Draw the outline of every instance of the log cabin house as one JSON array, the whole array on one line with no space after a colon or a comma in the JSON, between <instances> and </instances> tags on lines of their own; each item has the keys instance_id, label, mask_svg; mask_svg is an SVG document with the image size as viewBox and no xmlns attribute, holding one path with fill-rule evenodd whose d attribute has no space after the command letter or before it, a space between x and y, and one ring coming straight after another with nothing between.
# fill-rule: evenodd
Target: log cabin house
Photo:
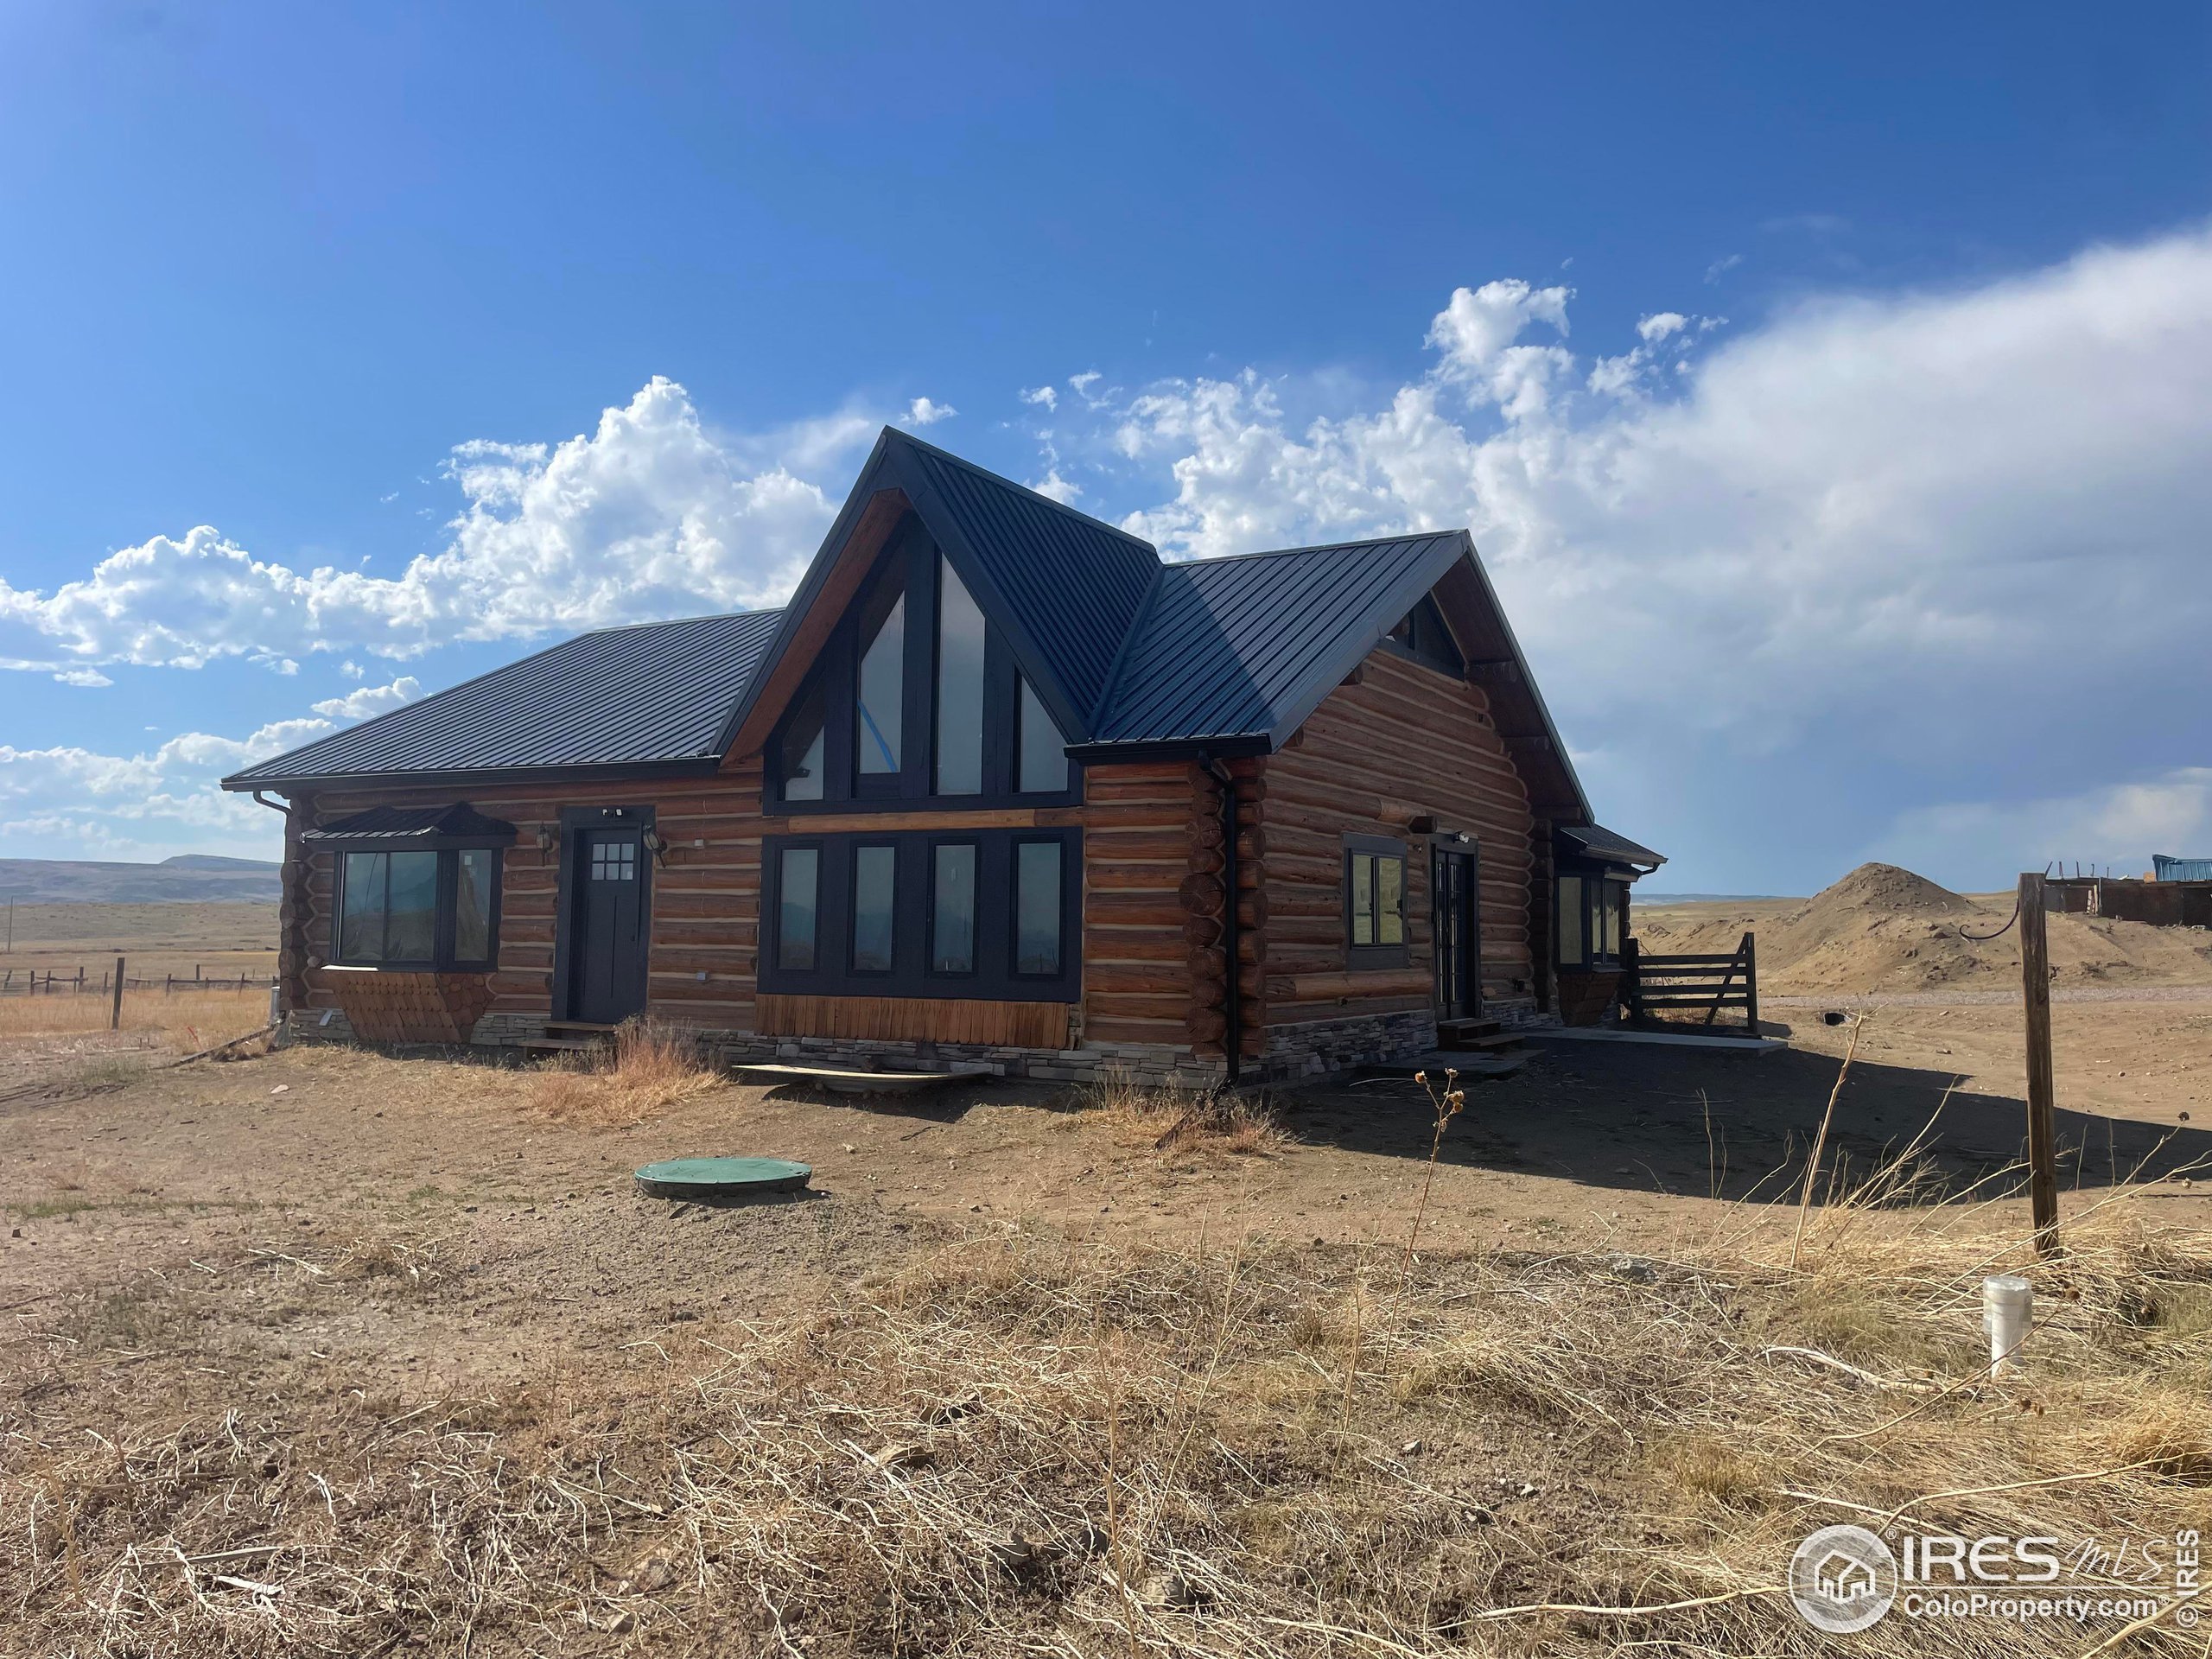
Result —
<instances>
[{"instance_id":1,"label":"log cabin house","mask_svg":"<svg viewBox=\"0 0 2212 1659\"><path fill-rule=\"evenodd\" d=\"M887 429L787 607L595 631L226 779L285 815L280 1001L296 1033L391 1042L556 1044L645 1013L696 1028L731 1058L977 1061L1013 1074L1074 1079L1113 1066L1149 1082L1289 1077L1418 1053L1508 1026L1596 1019L1611 1001L1631 880L1659 856L1599 829L1465 531L1448 531L1176 564L1135 537Z\"/></svg>"}]
</instances>

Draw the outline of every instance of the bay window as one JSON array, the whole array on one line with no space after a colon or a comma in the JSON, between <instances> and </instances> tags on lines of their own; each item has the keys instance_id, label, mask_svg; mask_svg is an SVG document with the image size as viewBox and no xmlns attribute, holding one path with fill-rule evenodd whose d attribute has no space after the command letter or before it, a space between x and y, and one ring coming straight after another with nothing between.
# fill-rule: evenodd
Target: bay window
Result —
<instances>
[{"instance_id":1,"label":"bay window","mask_svg":"<svg viewBox=\"0 0 2212 1659\"><path fill-rule=\"evenodd\" d=\"M499 854L495 848L483 847L435 849L349 850L340 853L334 961L337 965L425 970L486 971L494 964Z\"/></svg>"},{"instance_id":2,"label":"bay window","mask_svg":"<svg viewBox=\"0 0 2212 1659\"><path fill-rule=\"evenodd\" d=\"M1557 960L1560 967L1572 970L1618 966L1627 932L1628 880L1592 871L1561 873L1557 878Z\"/></svg>"}]
</instances>

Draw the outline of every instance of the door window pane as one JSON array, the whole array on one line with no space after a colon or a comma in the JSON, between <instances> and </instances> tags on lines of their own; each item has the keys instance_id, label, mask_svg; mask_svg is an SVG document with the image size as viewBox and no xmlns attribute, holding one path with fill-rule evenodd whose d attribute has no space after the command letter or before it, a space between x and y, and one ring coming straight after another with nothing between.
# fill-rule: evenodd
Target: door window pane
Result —
<instances>
[{"instance_id":1,"label":"door window pane","mask_svg":"<svg viewBox=\"0 0 2212 1659\"><path fill-rule=\"evenodd\" d=\"M1350 856L1351 877L1351 944L1356 946L1372 945L1376 941L1375 923L1375 858L1372 855L1354 854Z\"/></svg>"},{"instance_id":2,"label":"door window pane","mask_svg":"<svg viewBox=\"0 0 2212 1659\"><path fill-rule=\"evenodd\" d=\"M1058 842L1024 842L1016 847L1016 973L1026 975L1052 975L1059 972L1061 957L1061 848Z\"/></svg>"},{"instance_id":3,"label":"door window pane","mask_svg":"<svg viewBox=\"0 0 2212 1659\"><path fill-rule=\"evenodd\" d=\"M824 696L819 685L803 702L785 731L780 754L779 773L782 794L786 800L820 800L823 798L824 760Z\"/></svg>"},{"instance_id":4,"label":"door window pane","mask_svg":"<svg viewBox=\"0 0 2212 1659\"><path fill-rule=\"evenodd\" d=\"M893 966L895 887L895 849L877 846L855 849L854 872L852 968L856 972L889 972Z\"/></svg>"},{"instance_id":5,"label":"door window pane","mask_svg":"<svg viewBox=\"0 0 2212 1659\"><path fill-rule=\"evenodd\" d=\"M931 920L931 970L938 973L966 974L975 970L974 946L976 894L976 848L971 844L947 844L935 848Z\"/></svg>"},{"instance_id":6,"label":"door window pane","mask_svg":"<svg viewBox=\"0 0 2212 1659\"><path fill-rule=\"evenodd\" d=\"M777 964L784 969L804 971L815 969L818 899L819 851L811 848L786 848L780 850L778 877L778 906Z\"/></svg>"},{"instance_id":7,"label":"door window pane","mask_svg":"<svg viewBox=\"0 0 2212 1659\"><path fill-rule=\"evenodd\" d=\"M1563 875L1558 879L1559 905L1559 962L1563 965L1580 965L1586 960L1585 944L1584 882L1580 876Z\"/></svg>"},{"instance_id":8,"label":"door window pane","mask_svg":"<svg viewBox=\"0 0 2212 1659\"><path fill-rule=\"evenodd\" d=\"M341 923L338 960L346 963L373 963L384 960L385 896L387 854L378 853L350 853L343 855Z\"/></svg>"},{"instance_id":9,"label":"door window pane","mask_svg":"<svg viewBox=\"0 0 2212 1659\"><path fill-rule=\"evenodd\" d=\"M462 849L456 854L453 956L456 962L474 963L488 961L491 954L491 902L494 852L487 849Z\"/></svg>"},{"instance_id":10,"label":"door window pane","mask_svg":"<svg viewBox=\"0 0 2212 1659\"><path fill-rule=\"evenodd\" d=\"M903 593L886 616L862 656L858 676L856 724L860 772L864 775L896 773L900 766L903 674L904 597Z\"/></svg>"},{"instance_id":11,"label":"door window pane","mask_svg":"<svg viewBox=\"0 0 2212 1659\"><path fill-rule=\"evenodd\" d=\"M947 561L939 554L939 630L937 693L936 792L940 795L980 794L982 784L985 624L982 613Z\"/></svg>"},{"instance_id":12,"label":"door window pane","mask_svg":"<svg viewBox=\"0 0 2212 1659\"><path fill-rule=\"evenodd\" d=\"M438 854L426 851L391 854L385 945L388 960L402 962L427 962L435 956Z\"/></svg>"},{"instance_id":13,"label":"door window pane","mask_svg":"<svg viewBox=\"0 0 2212 1659\"><path fill-rule=\"evenodd\" d=\"M1026 678L1020 684L1016 788L1022 792L1058 792L1068 788L1069 762L1065 752L1065 741Z\"/></svg>"},{"instance_id":14,"label":"door window pane","mask_svg":"<svg viewBox=\"0 0 2212 1659\"><path fill-rule=\"evenodd\" d=\"M1386 945L1402 944L1405 938L1403 909L1404 860L1394 857L1378 856L1376 861L1376 943Z\"/></svg>"}]
</instances>

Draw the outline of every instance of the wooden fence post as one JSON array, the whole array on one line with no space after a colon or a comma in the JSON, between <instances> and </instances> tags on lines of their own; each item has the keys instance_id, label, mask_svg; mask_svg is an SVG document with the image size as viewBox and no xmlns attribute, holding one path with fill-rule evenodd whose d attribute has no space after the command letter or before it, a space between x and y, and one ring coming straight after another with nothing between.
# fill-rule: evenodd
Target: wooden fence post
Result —
<instances>
[{"instance_id":1,"label":"wooden fence post","mask_svg":"<svg viewBox=\"0 0 2212 1659\"><path fill-rule=\"evenodd\" d=\"M125 975L125 957L118 956L115 963L111 1022L111 1030L118 1030Z\"/></svg>"},{"instance_id":2,"label":"wooden fence post","mask_svg":"<svg viewBox=\"0 0 2212 1659\"><path fill-rule=\"evenodd\" d=\"M2018 881L2018 917L2021 941L2028 1096L2028 1145L2034 1241L2038 1255L2048 1257L2057 1254L2057 1184L2055 1140L2055 1089L2050 1020L2050 995L2045 916L2045 879L2041 873L2023 873Z\"/></svg>"}]
</instances>

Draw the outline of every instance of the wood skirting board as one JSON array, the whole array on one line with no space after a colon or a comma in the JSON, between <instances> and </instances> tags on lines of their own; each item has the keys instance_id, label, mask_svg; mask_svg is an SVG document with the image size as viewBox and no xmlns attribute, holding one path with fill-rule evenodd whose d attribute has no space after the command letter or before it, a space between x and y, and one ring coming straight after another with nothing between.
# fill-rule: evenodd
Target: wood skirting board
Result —
<instances>
[{"instance_id":1,"label":"wood skirting board","mask_svg":"<svg viewBox=\"0 0 2212 1659\"><path fill-rule=\"evenodd\" d=\"M763 994L757 998L754 1029L763 1036L816 1037L870 1040L915 1040L1058 1050L1068 1048L1073 1006L1066 1003L775 995Z\"/></svg>"},{"instance_id":2,"label":"wood skirting board","mask_svg":"<svg viewBox=\"0 0 2212 1659\"><path fill-rule=\"evenodd\" d=\"M321 984L333 991L355 1034L369 1042L464 1044L470 1041L474 1027L490 1007L489 976L483 974L437 973L326 968L316 971Z\"/></svg>"}]
</instances>

